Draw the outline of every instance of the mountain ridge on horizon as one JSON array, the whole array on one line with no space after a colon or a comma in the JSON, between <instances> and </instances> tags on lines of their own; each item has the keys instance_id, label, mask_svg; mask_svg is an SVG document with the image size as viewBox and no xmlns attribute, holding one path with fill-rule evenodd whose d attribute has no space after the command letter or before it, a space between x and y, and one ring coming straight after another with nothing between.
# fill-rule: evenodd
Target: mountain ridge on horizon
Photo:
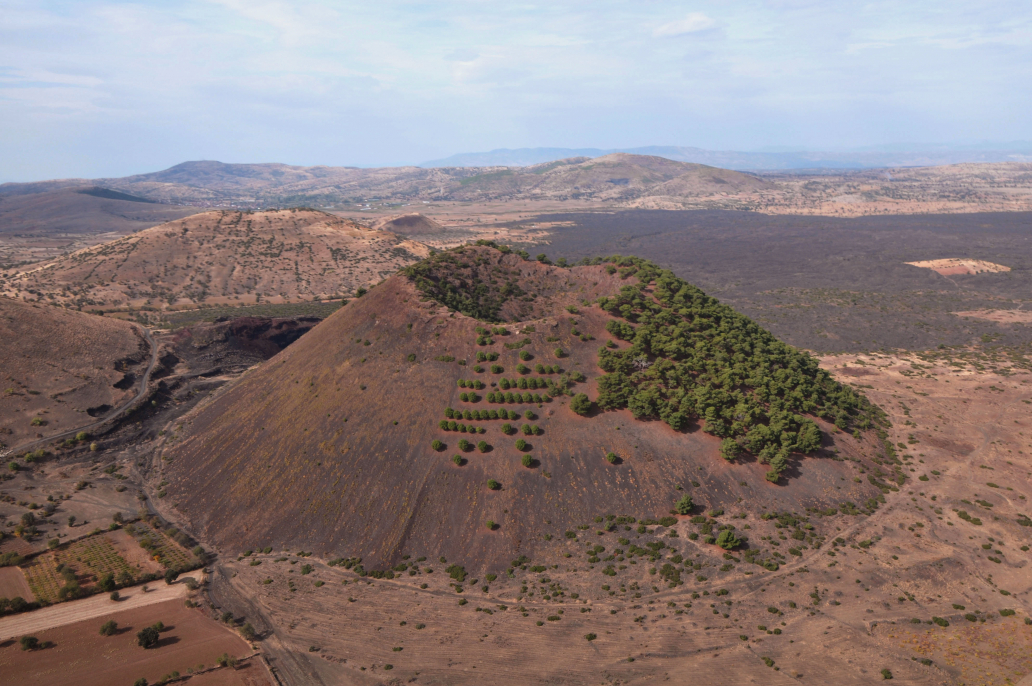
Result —
<instances>
[{"instance_id":1,"label":"mountain ridge on horizon","mask_svg":"<svg viewBox=\"0 0 1032 686\"><path fill-rule=\"evenodd\" d=\"M415 166L426 168L507 166L529 166L578 157L594 158L617 153L657 156L676 161L708 165L738 171L782 171L812 169L869 169L887 167L933 166L980 162L1032 162L1032 142L1015 141L998 150L990 146L916 146L909 150L904 146L877 146L860 150L827 152L802 150L764 151L718 151L689 146L650 146L604 149L547 147L527 148L500 148L483 152L459 153L439 159L422 162Z\"/></svg>"}]
</instances>

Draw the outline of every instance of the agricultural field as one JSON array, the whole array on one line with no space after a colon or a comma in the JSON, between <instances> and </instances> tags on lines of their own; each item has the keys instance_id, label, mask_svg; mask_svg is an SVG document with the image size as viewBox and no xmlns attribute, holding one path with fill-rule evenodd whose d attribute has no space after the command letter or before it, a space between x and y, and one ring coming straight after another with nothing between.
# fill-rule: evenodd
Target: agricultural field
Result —
<instances>
[{"instance_id":1,"label":"agricultural field","mask_svg":"<svg viewBox=\"0 0 1032 686\"><path fill-rule=\"evenodd\" d=\"M62 600L59 590L69 582L58 570L61 566L70 568L74 579L87 591L104 575L110 575L121 585L131 585L132 581L144 573L142 568L132 566L115 548L109 534L99 534L76 541L63 548L38 555L24 567L26 578L36 600L42 603L49 604Z\"/></svg>"},{"instance_id":2,"label":"agricultural field","mask_svg":"<svg viewBox=\"0 0 1032 686\"><path fill-rule=\"evenodd\" d=\"M172 539L166 533L159 530L146 521L141 520L125 526L126 531L136 539L140 547L148 551L153 559L167 569L191 569L199 565L200 561L194 554Z\"/></svg>"},{"instance_id":3,"label":"agricultural field","mask_svg":"<svg viewBox=\"0 0 1032 686\"><path fill-rule=\"evenodd\" d=\"M128 586L145 577L156 578L169 568L182 570L195 568L201 563L192 553L146 522L126 523L124 530L101 533L83 538L60 548L37 555L22 566L26 581L36 601L46 605L68 599L70 592L61 590L70 585L80 587L84 593L94 592L96 583L108 574L117 586ZM136 552L128 544L134 544L142 554ZM72 591L71 597L75 597L79 591Z\"/></svg>"},{"instance_id":4,"label":"agricultural field","mask_svg":"<svg viewBox=\"0 0 1032 686\"><path fill-rule=\"evenodd\" d=\"M186 607L182 600L171 600L125 611L116 612L82 621L31 633L45 648L25 651L15 639L0 641L0 670L6 683L30 686L109 686L113 684L131 684L141 677L153 684L176 673L182 677L203 673L203 678L187 682L217 686L272 686L272 680L259 659L249 659L238 663L238 669L217 666L223 655L239 660L253 654L252 649L235 631L214 620L201 609ZM163 624L155 647L144 649L137 644L137 632L158 622ZM111 635L102 635L99 628L109 621L115 622L116 627Z\"/></svg>"}]
</instances>

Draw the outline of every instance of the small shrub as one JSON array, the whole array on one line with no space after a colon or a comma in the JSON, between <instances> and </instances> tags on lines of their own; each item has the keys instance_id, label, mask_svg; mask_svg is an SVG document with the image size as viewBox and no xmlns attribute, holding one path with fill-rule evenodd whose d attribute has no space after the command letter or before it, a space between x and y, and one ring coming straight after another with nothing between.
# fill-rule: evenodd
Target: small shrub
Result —
<instances>
[{"instance_id":1,"label":"small shrub","mask_svg":"<svg viewBox=\"0 0 1032 686\"><path fill-rule=\"evenodd\" d=\"M533 457L529 454L524 454L521 459L521 463L523 466L528 468L532 466L533 462Z\"/></svg>"},{"instance_id":2,"label":"small shrub","mask_svg":"<svg viewBox=\"0 0 1032 686\"><path fill-rule=\"evenodd\" d=\"M439 452L444 449L445 445L443 442L437 439L434 439L431 444L432 449Z\"/></svg>"},{"instance_id":3,"label":"small shrub","mask_svg":"<svg viewBox=\"0 0 1032 686\"><path fill-rule=\"evenodd\" d=\"M584 416L590 413L592 406L592 402L585 393L577 393L570 402L570 409L579 415Z\"/></svg>"},{"instance_id":4,"label":"small shrub","mask_svg":"<svg viewBox=\"0 0 1032 686\"><path fill-rule=\"evenodd\" d=\"M487 520L486 524L486 528L490 531L494 530L496 526L496 523L492 520Z\"/></svg>"},{"instance_id":5,"label":"small shrub","mask_svg":"<svg viewBox=\"0 0 1032 686\"><path fill-rule=\"evenodd\" d=\"M691 494L684 494L675 504L674 508L678 515L686 515L690 513L694 506L693 500Z\"/></svg>"},{"instance_id":6,"label":"small shrub","mask_svg":"<svg viewBox=\"0 0 1032 686\"><path fill-rule=\"evenodd\" d=\"M881 672L882 678L886 680L893 679L893 676L891 672L887 667L886 669L882 669Z\"/></svg>"},{"instance_id":7,"label":"small shrub","mask_svg":"<svg viewBox=\"0 0 1032 686\"><path fill-rule=\"evenodd\" d=\"M21 649L24 651L30 651L38 649L40 645L38 638L31 636L24 636L20 638Z\"/></svg>"},{"instance_id":8,"label":"small shrub","mask_svg":"<svg viewBox=\"0 0 1032 686\"><path fill-rule=\"evenodd\" d=\"M477 443L477 447L480 453L484 453L488 451L490 446L486 441L482 440Z\"/></svg>"},{"instance_id":9,"label":"small shrub","mask_svg":"<svg viewBox=\"0 0 1032 686\"><path fill-rule=\"evenodd\" d=\"M101 625L99 632L101 636L111 636L115 634L117 630L117 622L110 620Z\"/></svg>"},{"instance_id":10,"label":"small shrub","mask_svg":"<svg viewBox=\"0 0 1032 686\"><path fill-rule=\"evenodd\" d=\"M589 633L584 636L584 638L588 641L594 641L597 637L597 635L593 633Z\"/></svg>"},{"instance_id":11,"label":"small shrub","mask_svg":"<svg viewBox=\"0 0 1032 686\"><path fill-rule=\"evenodd\" d=\"M522 451L526 450L527 444L525 440L521 438L515 442L515 446L517 450Z\"/></svg>"},{"instance_id":12,"label":"small shrub","mask_svg":"<svg viewBox=\"0 0 1032 686\"><path fill-rule=\"evenodd\" d=\"M137 642L139 646L145 649L148 649L156 645L159 639L159 631L152 626L143 629L137 633Z\"/></svg>"},{"instance_id":13,"label":"small shrub","mask_svg":"<svg viewBox=\"0 0 1032 686\"><path fill-rule=\"evenodd\" d=\"M611 464L615 464L617 460L617 455L613 452L608 452L605 457L606 461Z\"/></svg>"},{"instance_id":14,"label":"small shrub","mask_svg":"<svg viewBox=\"0 0 1032 686\"><path fill-rule=\"evenodd\" d=\"M487 487L491 490L498 490L500 487L500 483L494 479L488 479L487 483Z\"/></svg>"},{"instance_id":15,"label":"small shrub","mask_svg":"<svg viewBox=\"0 0 1032 686\"><path fill-rule=\"evenodd\" d=\"M460 466L461 466L463 458L458 454L457 454L453 456L452 460L455 465Z\"/></svg>"}]
</instances>

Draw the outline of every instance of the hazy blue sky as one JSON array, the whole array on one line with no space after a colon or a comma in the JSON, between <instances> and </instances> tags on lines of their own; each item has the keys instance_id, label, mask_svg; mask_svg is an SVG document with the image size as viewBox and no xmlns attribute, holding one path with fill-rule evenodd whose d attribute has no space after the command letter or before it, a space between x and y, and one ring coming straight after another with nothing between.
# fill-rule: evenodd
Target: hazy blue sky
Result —
<instances>
[{"instance_id":1,"label":"hazy blue sky","mask_svg":"<svg viewBox=\"0 0 1032 686\"><path fill-rule=\"evenodd\" d=\"M334 2L330 0L181 0L170 2L79 0L0 0L0 180L119 175L155 170L189 159L368 166L413 163L454 153L505 147L624 147L655 144L746 150L773 147L836 149L900 142L955 143L1032 139L1032 2L1021 0L850 1L780 0L669 2L663 0L511 2L472 0Z\"/></svg>"}]
</instances>

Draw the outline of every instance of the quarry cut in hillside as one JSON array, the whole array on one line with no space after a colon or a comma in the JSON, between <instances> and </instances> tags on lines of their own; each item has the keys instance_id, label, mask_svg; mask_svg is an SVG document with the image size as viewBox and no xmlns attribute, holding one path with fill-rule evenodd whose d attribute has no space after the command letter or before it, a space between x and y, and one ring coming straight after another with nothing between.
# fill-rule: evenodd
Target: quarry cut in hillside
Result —
<instances>
[{"instance_id":1,"label":"quarry cut in hillside","mask_svg":"<svg viewBox=\"0 0 1032 686\"><path fill-rule=\"evenodd\" d=\"M159 450L167 496L160 501L200 537L227 553L271 546L301 548L327 558L361 559L366 570L386 570L405 556L441 556L477 568L497 568L614 515L656 522L732 505L759 513L824 508L851 514L874 511L886 492L904 479L898 460L876 433L882 412L818 368L816 362L672 274L638 258L615 257L566 268L489 244L446 250L407 268L341 309L288 348L177 423ZM846 460L862 464L872 475L861 483Z\"/></svg>"},{"instance_id":2,"label":"quarry cut in hillside","mask_svg":"<svg viewBox=\"0 0 1032 686\"><path fill-rule=\"evenodd\" d=\"M373 230L320 211L299 209L261 212L214 211L197 214L15 272L0 280L0 292L15 298L46 301L81 309L105 311L133 309L187 309L212 305L299 302L322 298L338 298L374 284L400 268L430 254L426 247L388 232Z\"/></svg>"}]
</instances>

